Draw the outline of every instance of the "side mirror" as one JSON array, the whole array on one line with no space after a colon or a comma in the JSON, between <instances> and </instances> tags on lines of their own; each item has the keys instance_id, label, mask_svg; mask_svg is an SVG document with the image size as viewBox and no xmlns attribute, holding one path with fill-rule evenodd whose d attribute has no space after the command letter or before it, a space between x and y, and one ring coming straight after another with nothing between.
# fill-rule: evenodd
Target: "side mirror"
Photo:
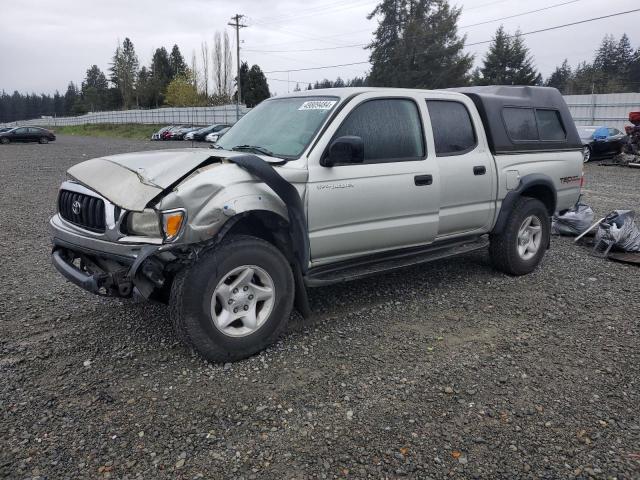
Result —
<instances>
[{"instance_id":1,"label":"side mirror","mask_svg":"<svg viewBox=\"0 0 640 480\"><path fill-rule=\"evenodd\" d=\"M364 144L361 137L353 136L343 136L334 140L331 144L328 151L328 155L323 158L321 162L321 166L330 167L339 164L364 163Z\"/></svg>"}]
</instances>

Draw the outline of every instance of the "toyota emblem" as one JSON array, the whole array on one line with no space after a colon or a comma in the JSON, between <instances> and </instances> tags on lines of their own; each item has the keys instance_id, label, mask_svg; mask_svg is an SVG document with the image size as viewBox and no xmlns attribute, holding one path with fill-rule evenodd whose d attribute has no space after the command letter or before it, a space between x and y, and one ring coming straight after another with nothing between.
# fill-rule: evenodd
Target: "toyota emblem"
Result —
<instances>
[{"instance_id":1,"label":"toyota emblem","mask_svg":"<svg viewBox=\"0 0 640 480\"><path fill-rule=\"evenodd\" d=\"M72 212L76 215L80 214L82 207L81 203L77 200L72 203Z\"/></svg>"}]
</instances>

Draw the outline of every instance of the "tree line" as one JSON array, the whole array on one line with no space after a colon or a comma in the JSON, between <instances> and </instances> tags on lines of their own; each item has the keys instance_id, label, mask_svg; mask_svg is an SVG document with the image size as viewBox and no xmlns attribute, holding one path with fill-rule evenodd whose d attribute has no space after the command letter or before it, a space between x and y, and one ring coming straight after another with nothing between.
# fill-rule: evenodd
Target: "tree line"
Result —
<instances>
[{"instance_id":1,"label":"tree line","mask_svg":"<svg viewBox=\"0 0 640 480\"><path fill-rule=\"evenodd\" d=\"M128 38L118 45L112 57L109 70L106 74L96 64L89 67L80 85L70 82L64 95L57 91L52 95L44 94L22 94L15 90L11 95L4 91L0 95L0 123L49 116L61 116L78 115L90 112L138 108L156 108L164 106L197 106L222 105L235 102L236 78L228 34L216 32L211 49L208 42L202 42L199 54L194 51L189 65L176 44L169 51L164 47L157 48L153 53L150 64L141 66L132 41ZM241 102L250 107L271 96L266 78L258 65L250 66L244 61L240 68Z\"/></svg>"}]
</instances>

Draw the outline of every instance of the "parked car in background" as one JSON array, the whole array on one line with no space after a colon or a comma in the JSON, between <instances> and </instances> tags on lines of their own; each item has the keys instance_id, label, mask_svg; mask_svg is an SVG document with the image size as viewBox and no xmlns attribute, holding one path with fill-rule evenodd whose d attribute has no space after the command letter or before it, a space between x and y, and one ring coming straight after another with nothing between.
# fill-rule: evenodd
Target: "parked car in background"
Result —
<instances>
[{"instance_id":1,"label":"parked car in background","mask_svg":"<svg viewBox=\"0 0 640 480\"><path fill-rule=\"evenodd\" d=\"M182 126L171 131L168 140L183 140L185 135L189 133L197 130L202 127L196 126L197 127L191 126Z\"/></svg>"},{"instance_id":2,"label":"parked car in background","mask_svg":"<svg viewBox=\"0 0 640 480\"><path fill-rule=\"evenodd\" d=\"M43 144L56 140L54 133L43 128L37 127L16 127L4 132L0 133L0 143L5 144L16 142L37 142Z\"/></svg>"},{"instance_id":3,"label":"parked car in background","mask_svg":"<svg viewBox=\"0 0 640 480\"><path fill-rule=\"evenodd\" d=\"M161 140L171 140L174 132L181 129L186 127L183 125L175 125L177 126L172 126L168 128L163 132L162 132L160 136Z\"/></svg>"},{"instance_id":4,"label":"parked car in background","mask_svg":"<svg viewBox=\"0 0 640 480\"><path fill-rule=\"evenodd\" d=\"M228 126L216 132L213 132L209 134L205 137L205 141L211 143L215 143L232 127Z\"/></svg>"},{"instance_id":5,"label":"parked car in background","mask_svg":"<svg viewBox=\"0 0 640 480\"><path fill-rule=\"evenodd\" d=\"M206 136L212 133L217 133L224 129L231 127L227 124L213 124L190 133L184 136L186 140L201 141L205 141Z\"/></svg>"},{"instance_id":6,"label":"parked car in background","mask_svg":"<svg viewBox=\"0 0 640 480\"><path fill-rule=\"evenodd\" d=\"M583 158L585 163L597 157L612 155L616 155L622 151L623 147L626 143L627 137L625 133L615 128L603 126L577 126L578 130L583 146Z\"/></svg>"},{"instance_id":7,"label":"parked car in background","mask_svg":"<svg viewBox=\"0 0 640 480\"><path fill-rule=\"evenodd\" d=\"M156 132L152 134L151 139L155 141L162 140L162 135L167 131L174 127L172 126L165 126Z\"/></svg>"}]
</instances>

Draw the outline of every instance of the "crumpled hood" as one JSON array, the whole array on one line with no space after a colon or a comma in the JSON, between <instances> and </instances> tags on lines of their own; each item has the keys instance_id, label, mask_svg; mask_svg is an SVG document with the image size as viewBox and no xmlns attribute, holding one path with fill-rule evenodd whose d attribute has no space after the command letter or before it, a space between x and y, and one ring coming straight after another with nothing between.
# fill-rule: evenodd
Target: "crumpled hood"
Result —
<instances>
[{"instance_id":1,"label":"crumpled hood","mask_svg":"<svg viewBox=\"0 0 640 480\"><path fill-rule=\"evenodd\" d=\"M68 174L81 183L100 194L116 205L128 210L139 211L143 210L149 202L178 180L203 164L211 163L235 156L242 153L222 150L195 148L183 149L161 150L130 153L97 158L80 163L70 168ZM268 161L273 159L261 157Z\"/></svg>"}]
</instances>

